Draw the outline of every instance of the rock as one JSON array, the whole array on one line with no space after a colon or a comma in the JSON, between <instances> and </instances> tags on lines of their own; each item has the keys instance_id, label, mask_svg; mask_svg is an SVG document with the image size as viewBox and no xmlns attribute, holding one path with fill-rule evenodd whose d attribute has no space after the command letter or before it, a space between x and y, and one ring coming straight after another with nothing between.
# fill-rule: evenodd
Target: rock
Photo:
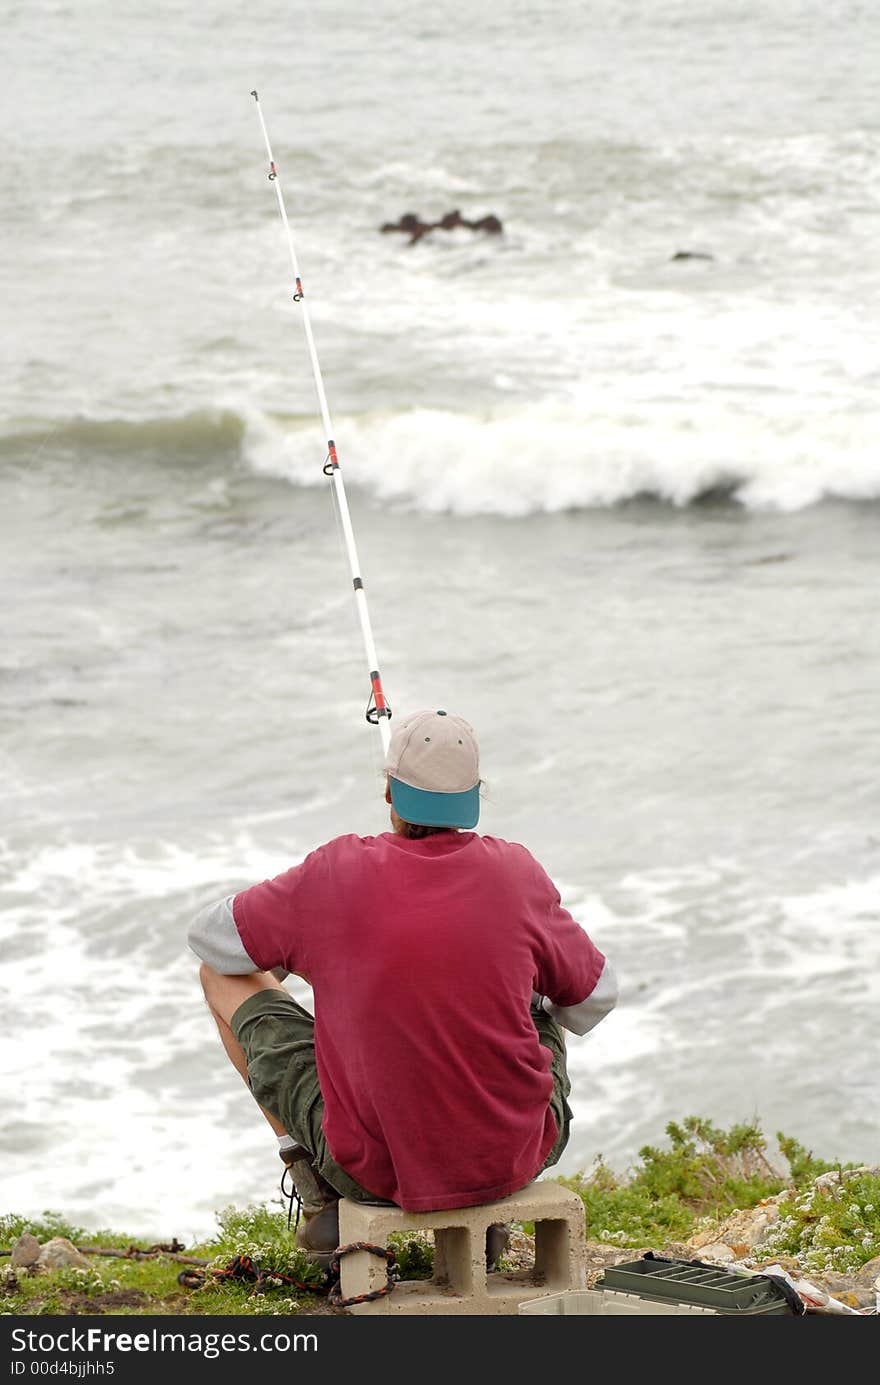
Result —
<instances>
[{"instance_id":1,"label":"rock","mask_svg":"<svg viewBox=\"0 0 880 1385\"><path fill-rule=\"evenodd\" d=\"M36 1264L38 1269L53 1270L68 1267L89 1268L89 1260L68 1239L61 1237L55 1237L46 1242L40 1251Z\"/></svg>"},{"instance_id":2,"label":"rock","mask_svg":"<svg viewBox=\"0 0 880 1385\"><path fill-rule=\"evenodd\" d=\"M28 1269L36 1263L41 1251L40 1241L32 1233L24 1233L14 1244L11 1256L11 1264L13 1268L23 1268Z\"/></svg>"},{"instance_id":3,"label":"rock","mask_svg":"<svg viewBox=\"0 0 880 1385\"><path fill-rule=\"evenodd\" d=\"M690 1257L713 1264L727 1265L739 1258L740 1247L732 1246L724 1242L716 1241L700 1247L698 1255Z\"/></svg>"},{"instance_id":4,"label":"rock","mask_svg":"<svg viewBox=\"0 0 880 1385\"><path fill-rule=\"evenodd\" d=\"M823 1272L807 1272L805 1276L836 1299L848 1306L862 1309L875 1307L877 1298L876 1280L880 1274L880 1255L855 1270L851 1270L845 1273Z\"/></svg>"},{"instance_id":5,"label":"rock","mask_svg":"<svg viewBox=\"0 0 880 1385\"><path fill-rule=\"evenodd\" d=\"M688 1246L699 1253L699 1258L718 1258L710 1252L726 1247L728 1251L727 1259L741 1259L752 1249L760 1246L780 1216L781 1194L763 1201L752 1208L735 1212L719 1225L708 1227L694 1234L688 1241Z\"/></svg>"},{"instance_id":6,"label":"rock","mask_svg":"<svg viewBox=\"0 0 880 1385\"><path fill-rule=\"evenodd\" d=\"M840 1184L866 1175L876 1177L880 1174L880 1166L861 1165L850 1169L839 1170L832 1169L818 1176L813 1182L813 1187L826 1193L831 1193Z\"/></svg>"}]
</instances>

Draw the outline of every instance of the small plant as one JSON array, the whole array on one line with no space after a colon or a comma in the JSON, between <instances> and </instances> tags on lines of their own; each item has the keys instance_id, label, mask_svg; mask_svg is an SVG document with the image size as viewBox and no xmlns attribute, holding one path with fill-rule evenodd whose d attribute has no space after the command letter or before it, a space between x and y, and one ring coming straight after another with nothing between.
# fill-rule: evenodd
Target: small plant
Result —
<instances>
[{"instance_id":1,"label":"small plant","mask_svg":"<svg viewBox=\"0 0 880 1385\"><path fill-rule=\"evenodd\" d=\"M808 1188L792 1190L781 1209L781 1216L762 1246L762 1255L792 1255L808 1271L845 1273L857 1269L880 1254L880 1178L878 1174L851 1167L826 1172Z\"/></svg>"},{"instance_id":2,"label":"small plant","mask_svg":"<svg viewBox=\"0 0 880 1385\"><path fill-rule=\"evenodd\" d=\"M251 1310L255 1316L290 1316L300 1311L300 1304L297 1299L289 1297L279 1297L273 1296L261 1296L254 1299Z\"/></svg>"},{"instance_id":3,"label":"small plant","mask_svg":"<svg viewBox=\"0 0 880 1385\"><path fill-rule=\"evenodd\" d=\"M388 1238L388 1247L394 1250L400 1279L405 1280L414 1280L431 1279L433 1275L434 1257L433 1239L423 1234L414 1232L399 1232L390 1234Z\"/></svg>"},{"instance_id":4,"label":"small plant","mask_svg":"<svg viewBox=\"0 0 880 1385\"><path fill-rule=\"evenodd\" d=\"M247 1256L262 1270L295 1279L319 1292L325 1284L325 1273L304 1251L295 1246L292 1234L288 1228L286 1214L271 1211L265 1206L251 1205L242 1210L229 1206L217 1213L219 1232L208 1248L212 1254L211 1268L223 1268L236 1256Z\"/></svg>"},{"instance_id":5,"label":"small plant","mask_svg":"<svg viewBox=\"0 0 880 1385\"><path fill-rule=\"evenodd\" d=\"M781 1132L777 1132L776 1138L782 1153L788 1162L791 1180L796 1188L815 1180L818 1176L841 1166L818 1158L804 1148L797 1140L786 1136ZM842 1167L849 1168L855 1167L850 1163Z\"/></svg>"},{"instance_id":6,"label":"small plant","mask_svg":"<svg viewBox=\"0 0 880 1385\"><path fill-rule=\"evenodd\" d=\"M67 1290L91 1296L121 1289L120 1281L101 1271L99 1266L90 1266L81 1268L71 1266L58 1269L53 1275L53 1288L60 1290Z\"/></svg>"},{"instance_id":7,"label":"small plant","mask_svg":"<svg viewBox=\"0 0 880 1385\"><path fill-rule=\"evenodd\" d=\"M696 1214L722 1216L735 1209L748 1207L780 1191L786 1184L785 1174L771 1165L765 1154L766 1140L756 1124L736 1124L725 1132L706 1120L692 1115L681 1123L671 1122L665 1127L672 1149L664 1151L649 1145L639 1150L644 1166L638 1175L638 1181L645 1190L659 1198L670 1196L678 1197Z\"/></svg>"},{"instance_id":8,"label":"small plant","mask_svg":"<svg viewBox=\"0 0 880 1385\"><path fill-rule=\"evenodd\" d=\"M578 1193L584 1204L588 1237L625 1247L635 1247L686 1239L694 1222L693 1212L673 1194L659 1195L636 1180L628 1182L617 1177L604 1161L599 1160L589 1175L582 1174L561 1181Z\"/></svg>"}]
</instances>

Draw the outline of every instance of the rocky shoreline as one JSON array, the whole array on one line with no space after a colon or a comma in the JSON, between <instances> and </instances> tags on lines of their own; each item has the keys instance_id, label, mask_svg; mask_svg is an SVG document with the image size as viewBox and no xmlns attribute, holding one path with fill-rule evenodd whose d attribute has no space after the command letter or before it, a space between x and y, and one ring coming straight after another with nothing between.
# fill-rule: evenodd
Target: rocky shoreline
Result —
<instances>
[{"instance_id":1,"label":"rocky shoreline","mask_svg":"<svg viewBox=\"0 0 880 1385\"><path fill-rule=\"evenodd\" d=\"M705 1226L685 1241L637 1247L612 1244L586 1236L587 1288L600 1286L606 1268L639 1260L645 1256L713 1265L733 1271L786 1275L810 1312L877 1316L880 1297L880 1254L858 1268L844 1273L809 1268L791 1256L781 1256L772 1249L773 1234L785 1212L792 1194L787 1190L747 1210L735 1212L720 1223ZM0 1273L0 1295L14 1292L19 1276L44 1276L63 1269L90 1270L90 1256L64 1237L53 1237L43 1243L27 1232L14 1243L8 1265ZM504 1265L511 1272L527 1272L534 1264L534 1237L513 1225ZM113 1297L84 1298L71 1312L96 1312L131 1311L137 1299L124 1295L115 1303ZM300 1301L294 1310L303 1316L343 1311L330 1308L324 1298L316 1297L311 1303ZM168 1246L137 1253L145 1258L153 1254L184 1262L191 1259ZM837 1174L825 1174L826 1186L833 1186Z\"/></svg>"},{"instance_id":2,"label":"rocky shoreline","mask_svg":"<svg viewBox=\"0 0 880 1385\"><path fill-rule=\"evenodd\" d=\"M809 1312L852 1313L874 1315L880 1311L880 1254L856 1269L844 1273L808 1268L793 1256L776 1254L766 1245L792 1197L788 1189L748 1210L735 1212L719 1224L703 1228L683 1242L624 1248L599 1240L587 1238L587 1288L598 1286L607 1267L636 1261L649 1254L659 1258L709 1264L734 1271L762 1272L783 1271L794 1283ZM534 1263L534 1239L514 1228L505 1258L517 1269L524 1269ZM822 1176L832 1185L838 1176L833 1174Z\"/></svg>"}]
</instances>

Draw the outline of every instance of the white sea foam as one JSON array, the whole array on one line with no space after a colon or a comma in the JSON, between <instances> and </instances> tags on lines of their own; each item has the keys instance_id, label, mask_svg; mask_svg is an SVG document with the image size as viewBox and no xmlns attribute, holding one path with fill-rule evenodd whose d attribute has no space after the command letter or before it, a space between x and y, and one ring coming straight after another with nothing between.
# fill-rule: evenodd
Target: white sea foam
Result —
<instances>
[{"instance_id":1,"label":"white sea foam","mask_svg":"<svg viewBox=\"0 0 880 1385\"><path fill-rule=\"evenodd\" d=\"M802 978L845 974L856 979L859 995L875 1007L880 999L880 875L863 880L852 880L822 888L810 894L786 897L781 902L781 929L789 944L792 972Z\"/></svg>"},{"instance_id":2,"label":"white sea foam","mask_svg":"<svg viewBox=\"0 0 880 1385\"><path fill-rule=\"evenodd\" d=\"M511 516L613 505L644 495L681 507L713 491L724 491L747 508L795 511L828 498L862 501L880 498L880 464L876 449L877 423L870 415L854 416L829 409L807 421L785 416L774 423L713 401L696 416L694 407L672 402L635 408L628 418L613 419L572 404L538 404L478 417L424 409L378 418L349 418L337 429L346 446L340 450L345 482L368 490L384 502L401 503L423 511ZM308 486L326 481L315 461L314 438L253 413L247 418L244 451L255 470Z\"/></svg>"},{"instance_id":3,"label":"white sea foam","mask_svg":"<svg viewBox=\"0 0 880 1385\"><path fill-rule=\"evenodd\" d=\"M260 872L278 869L278 858L255 843L246 833L240 833L230 842L211 842L198 852L184 849L174 842L161 842L145 847L130 845L121 847L111 842L65 842L37 846L30 857L17 861L7 842L0 842L0 894L32 896L33 904L49 902L54 906L70 907L83 899L107 901L129 896L133 898L160 898L183 890L207 887L229 874L242 874L247 878L262 878Z\"/></svg>"},{"instance_id":4,"label":"white sea foam","mask_svg":"<svg viewBox=\"0 0 880 1385\"><path fill-rule=\"evenodd\" d=\"M199 904L250 881L274 874L288 863L242 834L231 844L209 843L189 852L172 843L120 849L112 843L76 842L38 848L23 862L3 853L3 945L16 964L7 970L2 1001L5 1013L25 1016L3 1048L2 1083L16 1094L10 1147L4 1155L4 1193L18 1210L36 1213L53 1204L93 1225L118 1216L135 1231L173 1232L181 1223L189 1229L206 1186L200 1154L207 1131L218 1127L212 1163L232 1177L242 1145L229 1146L222 1129L226 1102L238 1095L235 1075L225 1083L222 1065L203 1065L198 1057L215 1036L196 980L197 961L186 949L186 929ZM101 1188L100 1213L94 1213L95 1187ZM40 1179L34 1179L34 1160L39 1160ZM216 1207L217 1183L208 1194ZM251 1104L242 1086L243 1107Z\"/></svg>"},{"instance_id":5,"label":"white sea foam","mask_svg":"<svg viewBox=\"0 0 880 1385\"><path fill-rule=\"evenodd\" d=\"M619 1006L585 1042L569 1044L569 1064L581 1115L564 1166L571 1172L592 1148L613 1156L655 1136L670 1112L710 1113L721 1122L758 1119L767 1133L784 1127L831 1158L839 1156L841 1131L864 1143L867 1135L852 1104L853 1091L876 1089L876 1057L867 1038L873 1032L880 972L880 876L824 886L807 895L783 896L759 892L733 861L629 875L614 892L614 903L574 897L568 904L578 918L590 921L619 976Z\"/></svg>"}]
</instances>

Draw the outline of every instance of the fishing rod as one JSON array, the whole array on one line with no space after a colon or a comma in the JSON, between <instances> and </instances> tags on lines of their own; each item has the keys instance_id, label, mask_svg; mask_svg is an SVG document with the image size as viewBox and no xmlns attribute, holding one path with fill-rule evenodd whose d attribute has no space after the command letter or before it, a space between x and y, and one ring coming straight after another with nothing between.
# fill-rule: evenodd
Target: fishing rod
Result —
<instances>
[{"instance_id":1,"label":"fishing rod","mask_svg":"<svg viewBox=\"0 0 880 1385\"><path fill-rule=\"evenodd\" d=\"M301 308L303 325L310 357L327 446L327 458L323 467L324 474L331 478L335 491L351 572L357 608L368 662L371 691L366 712L366 720L379 728L384 752L389 747L391 709L384 695L363 583L361 576L352 523L339 461L307 304L299 269L296 252L284 202L281 185L257 91L252 90L269 160L269 179L273 184L291 258L295 283L293 299Z\"/></svg>"}]
</instances>

